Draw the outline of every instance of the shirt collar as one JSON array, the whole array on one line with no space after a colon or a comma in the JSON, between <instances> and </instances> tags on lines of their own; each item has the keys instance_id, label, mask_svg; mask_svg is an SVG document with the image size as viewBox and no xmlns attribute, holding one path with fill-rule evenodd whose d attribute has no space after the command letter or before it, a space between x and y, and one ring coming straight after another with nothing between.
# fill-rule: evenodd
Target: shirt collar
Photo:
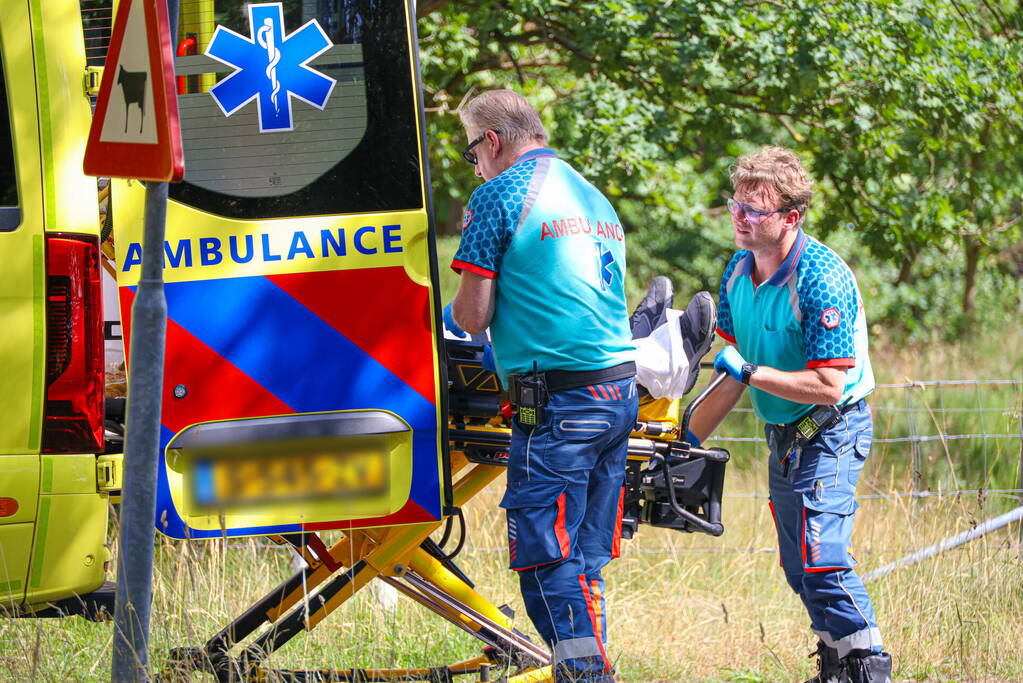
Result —
<instances>
[{"instance_id":1,"label":"shirt collar","mask_svg":"<svg viewBox=\"0 0 1023 683\"><path fill-rule=\"evenodd\" d=\"M796 239L786 257L775 272L764 284L775 286L784 286L795 271L808 240L801 227L799 228ZM755 260L753 253L748 251L747 256L738 264L740 275L752 277Z\"/></svg>"},{"instance_id":2,"label":"shirt collar","mask_svg":"<svg viewBox=\"0 0 1023 683\"><path fill-rule=\"evenodd\" d=\"M807 239L802 229L799 227L796 239L785 259L781 264L778 269L768 280L766 284L777 286L782 286L786 284L798 265L800 259L806 245Z\"/></svg>"},{"instance_id":3,"label":"shirt collar","mask_svg":"<svg viewBox=\"0 0 1023 683\"><path fill-rule=\"evenodd\" d=\"M522 155L515 161L513 165L525 161L538 158L549 157L557 158L557 154L554 150L547 148L536 148L528 151Z\"/></svg>"}]
</instances>

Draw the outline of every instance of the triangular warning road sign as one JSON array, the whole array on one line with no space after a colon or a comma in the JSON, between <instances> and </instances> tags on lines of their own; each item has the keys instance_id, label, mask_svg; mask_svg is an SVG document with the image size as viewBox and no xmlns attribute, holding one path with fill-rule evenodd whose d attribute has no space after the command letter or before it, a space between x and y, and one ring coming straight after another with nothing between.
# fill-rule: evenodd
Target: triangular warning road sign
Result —
<instances>
[{"instance_id":1,"label":"triangular warning road sign","mask_svg":"<svg viewBox=\"0 0 1023 683\"><path fill-rule=\"evenodd\" d=\"M184 176L184 165L173 70L174 66L166 0L120 0L104 67L104 72L84 158L84 172L89 175L177 182Z\"/></svg>"}]
</instances>

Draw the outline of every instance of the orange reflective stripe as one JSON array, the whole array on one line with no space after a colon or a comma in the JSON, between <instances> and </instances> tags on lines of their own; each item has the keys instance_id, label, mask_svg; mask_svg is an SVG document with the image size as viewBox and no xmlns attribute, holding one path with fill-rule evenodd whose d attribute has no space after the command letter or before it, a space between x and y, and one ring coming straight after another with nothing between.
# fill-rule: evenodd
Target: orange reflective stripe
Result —
<instances>
[{"instance_id":1,"label":"orange reflective stripe","mask_svg":"<svg viewBox=\"0 0 1023 683\"><path fill-rule=\"evenodd\" d=\"M597 579L590 582L590 587L593 598L593 604L596 621L597 630L595 634L598 640L603 640L602 633L602 596L600 590L600 583Z\"/></svg>"},{"instance_id":2,"label":"orange reflective stripe","mask_svg":"<svg viewBox=\"0 0 1023 683\"><path fill-rule=\"evenodd\" d=\"M579 573L578 578L591 622L596 641L600 652L601 657L605 664L604 672L609 673L612 669L611 663L607 656L600 633L599 621L593 604L593 600L586 582L586 576Z\"/></svg>"}]
</instances>

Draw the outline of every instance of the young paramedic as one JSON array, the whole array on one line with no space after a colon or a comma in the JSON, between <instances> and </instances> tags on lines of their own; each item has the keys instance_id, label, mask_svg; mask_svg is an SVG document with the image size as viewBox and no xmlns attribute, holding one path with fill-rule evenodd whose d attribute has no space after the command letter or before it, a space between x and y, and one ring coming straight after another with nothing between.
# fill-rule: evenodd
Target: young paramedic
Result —
<instances>
[{"instance_id":1,"label":"young paramedic","mask_svg":"<svg viewBox=\"0 0 1023 683\"><path fill-rule=\"evenodd\" d=\"M555 681L614 681L606 643L607 612L601 569L618 554L628 439L637 417L634 351L624 293L625 247L621 222L605 197L546 145L547 137L536 111L523 97L506 89L484 92L462 108L461 117L469 143L463 155L485 182L474 191L464 215L461 242L451 266L462 275L459 291L444 313L449 330L479 333L490 327L496 369L517 407L508 464L507 490L501 503L507 514L510 567L519 573L521 593L532 622L553 651Z\"/></svg>"},{"instance_id":2,"label":"young paramedic","mask_svg":"<svg viewBox=\"0 0 1023 683\"><path fill-rule=\"evenodd\" d=\"M777 528L782 566L789 584L804 602L817 637L819 672L810 682L888 683L893 662L884 651L871 600L855 570L850 550L857 481L872 441L872 417L865 398L874 390L863 302L851 270L835 252L801 230L812 194L812 181L794 153L775 146L738 159L731 176L735 196L728 200L736 244L740 249L726 266L721 282L717 333L730 343L715 358L715 369L731 377L702 407L693 418L692 431L705 440L749 385L754 411L765 423L770 454L769 475L770 504Z\"/></svg>"}]
</instances>

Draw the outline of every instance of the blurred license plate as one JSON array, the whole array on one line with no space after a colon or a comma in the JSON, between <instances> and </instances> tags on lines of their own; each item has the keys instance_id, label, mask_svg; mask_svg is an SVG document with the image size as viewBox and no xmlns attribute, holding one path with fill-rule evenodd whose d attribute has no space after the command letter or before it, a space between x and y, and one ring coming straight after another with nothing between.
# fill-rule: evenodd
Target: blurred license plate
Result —
<instances>
[{"instance_id":1,"label":"blurred license plate","mask_svg":"<svg viewBox=\"0 0 1023 683\"><path fill-rule=\"evenodd\" d=\"M241 456L197 460L194 465L191 490L194 500L199 506L220 508L344 497L349 498L378 495L386 491L389 483L387 454L384 450L367 449L340 453L315 453L249 457Z\"/></svg>"}]
</instances>

